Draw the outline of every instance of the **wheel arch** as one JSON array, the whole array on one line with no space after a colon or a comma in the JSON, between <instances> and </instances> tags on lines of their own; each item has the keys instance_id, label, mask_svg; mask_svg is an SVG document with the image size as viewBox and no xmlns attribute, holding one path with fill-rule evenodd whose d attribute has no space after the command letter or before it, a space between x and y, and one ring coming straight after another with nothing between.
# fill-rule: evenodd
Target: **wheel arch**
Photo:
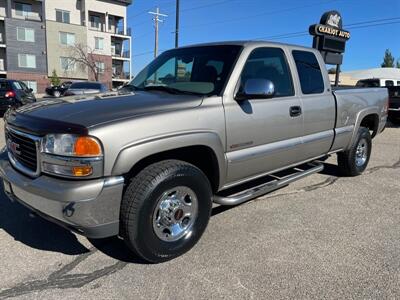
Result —
<instances>
[{"instance_id":1,"label":"wheel arch","mask_svg":"<svg viewBox=\"0 0 400 300\"><path fill-rule=\"evenodd\" d=\"M216 133L206 132L201 133L173 136L136 144L123 149L119 154L112 170L112 175L124 175L129 177L134 176L144 168L152 163L163 160L172 159L181 160L192 164L202 170L209 179L214 192L218 190L225 180L226 176L226 163L223 146L219 137Z\"/></svg>"},{"instance_id":2,"label":"wheel arch","mask_svg":"<svg viewBox=\"0 0 400 300\"><path fill-rule=\"evenodd\" d=\"M357 116L351 140L348 146L348 149L352 146L357 136L357 133L360 127L365 127L369 129L372 133L371 138L375 137L378 132L379 126L379 112L378 107L371 107L360 111Z\"/></svg>"}]
</instances>

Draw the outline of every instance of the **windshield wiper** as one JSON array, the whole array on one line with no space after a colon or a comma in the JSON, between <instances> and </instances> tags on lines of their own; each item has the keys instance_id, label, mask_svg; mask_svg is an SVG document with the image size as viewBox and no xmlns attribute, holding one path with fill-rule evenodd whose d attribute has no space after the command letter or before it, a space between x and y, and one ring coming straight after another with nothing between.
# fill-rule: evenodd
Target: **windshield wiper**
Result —
<instances>
[{"instance_id":1,"label":"windshield wiper","mask_svg":"<svg viewBox=\"0 0 400 300\"><path fill-rule=\"evenodd\" d=\"M150 85L144 87L144 90L149 90L164 91L171 94L179 94L194 95L198 95L203 96L203 94L201 93L189 91L186 91L174 88L168 86L158 85Z\"/></svg>"}]
</instances>

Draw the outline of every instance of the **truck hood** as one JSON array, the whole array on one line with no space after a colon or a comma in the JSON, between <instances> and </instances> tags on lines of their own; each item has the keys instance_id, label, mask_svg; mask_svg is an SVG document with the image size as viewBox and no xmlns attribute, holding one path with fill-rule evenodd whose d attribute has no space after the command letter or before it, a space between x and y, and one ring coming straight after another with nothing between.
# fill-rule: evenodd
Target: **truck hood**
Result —
<instances>
[{"instance_id":1,"label":"truck hood","mask_svg":"<svg viewBox=\"0 0 400 300\"><path fill-rule=\"evenodd\" d=\"M5 117L7 124L17 127L26 131L38 134L65 132L84 134L88 128L98 125L125 119L137 117L142 115L168 111L192 108L200 105L202 101L203 97L199 96L171 94L156 91L154 92L137 92L125 95L119 95L115 93L110 93L97 96L88 96L84 97L74 96L61 99L52 99L41 101L27 105L13 111L9 111Z\"/></svg>"}]
</instances>

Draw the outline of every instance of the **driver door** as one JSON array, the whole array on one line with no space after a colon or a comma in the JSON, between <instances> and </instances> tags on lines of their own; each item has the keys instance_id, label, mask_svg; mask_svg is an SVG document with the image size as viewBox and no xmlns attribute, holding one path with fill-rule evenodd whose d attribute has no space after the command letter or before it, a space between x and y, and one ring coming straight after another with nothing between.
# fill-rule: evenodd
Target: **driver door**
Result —
<instances>
[{"instance_id":1,"label":"driver door","mask_svg":"<svg viewBox=\"0 0 400 300\"><path fill-rule=\"evenodd\" d=\"M224 102L226 118L228 172L227 177L229 185L247 178L251 178L289 165L298 161L299 152L301 148L303 128L302 106L300 98L296 95L292 77L285 53L282 48L255 48L249 56L241 74L241 81L239 90L243 88L247 79L266 79L272 81L275 86L275 94L272 98L260 99L251 99L240 101L233 100Z\"/></svg>"}]
</instances>

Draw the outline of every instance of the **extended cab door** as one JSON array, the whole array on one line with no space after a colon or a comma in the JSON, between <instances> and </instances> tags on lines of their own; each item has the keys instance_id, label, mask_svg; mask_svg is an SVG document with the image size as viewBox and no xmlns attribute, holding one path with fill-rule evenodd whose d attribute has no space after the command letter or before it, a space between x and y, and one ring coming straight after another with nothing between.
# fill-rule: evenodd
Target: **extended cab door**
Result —
<instances>
[{"instance_id":1,"label":"extended cab door","mask_svg":"<svg viewBox=\"0 0 400 300\"><path fill-rule=\"evenodd\" d=\"M293 49L292 54L298 77L296 81L300 83L300 91L302 106L302 111L304 123L303 142L299 156L299 161L310 159L320 156L329 152L333 142L334 136L334 130L336 115L336 104L331 89L328 76L326 71L322 72L323 68L325 69L324 63L321 56L317 53L317 56L314 52L301 49L297 50Z\"/></svg>"},{"instance_id":2,"label":"extended cab door","mask_svg":"<svg viewBox=\"0 0 400 300\"><path fill-rule=\"evenodd\" d=\"M228 186L244 179L248 179L276 169L284 167L298 161L298 158L303 130L303 123L301 101L295 93L292 74L287 61L287 54L282 47L264 47L254 49L248 54L243 53L238 64L243 63L243 55L247 58L242 69L235 93L242 88L248 79L267 79L273 82L275 86L275 96L267 99L252 99L240 101L235 101L234 96L224 97L224 105L226 122L228 173L227 171Z\"/></svg>"}]
</instances>

